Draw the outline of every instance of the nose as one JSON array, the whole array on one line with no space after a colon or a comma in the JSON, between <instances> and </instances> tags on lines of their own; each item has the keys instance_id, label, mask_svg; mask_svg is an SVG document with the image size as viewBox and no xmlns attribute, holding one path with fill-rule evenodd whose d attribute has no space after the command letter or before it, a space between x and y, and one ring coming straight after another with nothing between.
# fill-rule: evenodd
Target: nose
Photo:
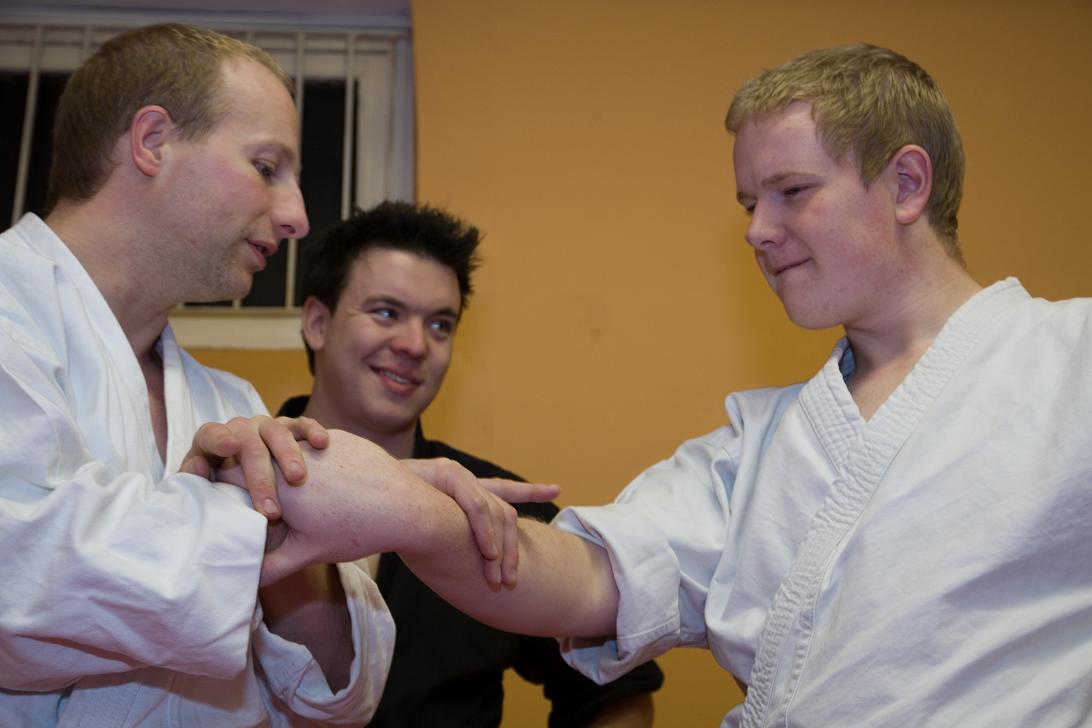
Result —
<instances>
[{"instance_id":1,"label":"nose","mask_svg":"<svg viewBox=\"0 0 1092 728\"><path fill-rule=\"evenodd\" d=\"M411 319L404 322L398 329L392 343L392 348L397 352L416 359L422 358L428 352L428 338L423 323L415 320Z\"/></svg>"},{"instance_id":2,"label":"nose","mask_svg":"<svg viewBox=\"0 0 1092 728\"><path fill-rule=\"evenodd\" d=\"M309 231L309 223L301 191L297 183L293 181L278 189L273 211L273 222L279 237L299 239L306 237Z\"/></svg>"},{"instance_id":3,"label":"nose","mask_svg":"<svg viewBox=\"0 0 1092 728\"><path fill-rule=\"evenodd\" d=\"M745 234L745 241L758 251L764 244L780 242L781 230L768 206L756 203L752 211L748 227Z\"/></svg>"}]
</instances>

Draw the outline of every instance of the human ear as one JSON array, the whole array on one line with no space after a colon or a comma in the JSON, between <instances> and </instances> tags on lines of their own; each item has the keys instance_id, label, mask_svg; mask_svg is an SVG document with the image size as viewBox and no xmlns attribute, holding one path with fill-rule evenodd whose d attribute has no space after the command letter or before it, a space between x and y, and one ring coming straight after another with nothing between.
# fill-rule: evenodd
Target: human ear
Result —
<instances>
[{"instance_id":1,"label":"human ear","mask_svg":"<svg viewBox=\"0 0 1092 728\"><path fill-rule=\"evenodd\" d=\"M134 115L130 128L129 140L130 154L134 164L141 173L149 177L155 177L159 172L165 158L165 150L169 130L174 126L168 112L162 106L152 105L140 108Z\"/></svg>"},{"instance_id":2,"label":"human ear","mask_svg":"<svg viewBox=\"0 0 1092 728\"><path fill-rule=\"evenodd\" d=\"M304 302L301 320L301 331L305 340L312 351L320 351L324 345L326 328L331 316L330 308L313 296L309 296Z\"/></svg>"},{"instance_id":3,"label":"human ear","mask_svg":"<svg viewBox=\"0 0 1092 728\"><path fill-rule=\"evenodd\" d=\"M906 145L897 151L889 164L889 169L893 172L896 186L895 208L897 221L902 224L911 224L921 217L925 210L931 194L932 184L932 167L930 157L924 149L916 145Z\"/></svg>"}]
</instances>

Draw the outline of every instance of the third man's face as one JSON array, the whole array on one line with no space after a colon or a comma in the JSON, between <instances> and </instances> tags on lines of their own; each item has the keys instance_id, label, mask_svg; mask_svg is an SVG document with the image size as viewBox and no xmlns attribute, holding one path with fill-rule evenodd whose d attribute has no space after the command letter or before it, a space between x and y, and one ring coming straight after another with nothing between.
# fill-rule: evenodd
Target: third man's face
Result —
<instances>
[{"instance_id":1,"label":"third man's face","mask_svg":"<svg viewBox=\"0 0 1092 728\"><path fill-rule=\"evenodd\" d=\"M353 422L360 434L398 432L414 427L417 419L437 395L451 360L454 336L461 304L460 292L454 271L442 264L406 251L372 248L355 260L335 311L327 317L322 331L308 339L315 354L315 389L324 391L327 400L340 409L338 421Z\"/></svg>"},{"instance_id":2,"label":"third man's face","mask_svg":"<svg viewBox=\"0 0 1092 728\"><path fill-rule=\"evenodd\" d=\"M738 198L751 218L745 237L765 278L783 304L791 320L802 327L817 328L841 325L851 327L881 315L893 292L905 276L907 261L898 243L894 196L886 172L866 187L850 154L839 160L833 159L822 144L812 119L810 104L794 101L783 113L747 122L735 138L734 161Z\"/></svg>"}]
</instances>

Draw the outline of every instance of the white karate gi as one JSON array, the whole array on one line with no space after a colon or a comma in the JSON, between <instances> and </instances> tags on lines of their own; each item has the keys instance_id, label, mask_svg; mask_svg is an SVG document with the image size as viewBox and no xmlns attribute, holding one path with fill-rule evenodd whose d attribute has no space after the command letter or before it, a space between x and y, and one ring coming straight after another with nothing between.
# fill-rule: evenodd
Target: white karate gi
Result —
<instances>
[{"instance_id":1,"label":"white karate gi","mask_svg":"<svg viewBox=\"0 0 1092 728\"><path fill-rule=\"evenodd\" d=\"M748 700L727 715L722 726L1068 726L1092 724L1092 300L1054 302L1032 299L1012 278L980 292L952 316L924 356L869 422L862 420L844 381L855 365L843 339L820 373L804 385L735 393L726 400L730 425L681 446L674 456L643 473L609 507L565 509L554 524L606 547L621 594L616 638L604 643L564 639L566 659L591 677L604 681L675 646L706 646L722 666L749 684Z\"/></svg>"},{"instance_id":2,"label":"white karate gi","mask_svg":"<svg viewBox=\"0 0 1092 728\"><path fill-rule=\"evenodd\" d=\"M339 566L352 623L355 657L349 686L333 695L309 650L271 633L262 622L256 594L266 521L248 505L244 491L176 472L200 424L266 412L253 387L236 377L201 366L178 347L169 327L160 338L168 424L167 463L160 460L150 417L145 380L126 337L101 294L75 257L39 218L29 215L0 237L0 641L0 726L287 726L326 720L362 724L370 717L381 693L393 647L394 626L373 582L352 564Z\"/></svg>"}]
</instances>

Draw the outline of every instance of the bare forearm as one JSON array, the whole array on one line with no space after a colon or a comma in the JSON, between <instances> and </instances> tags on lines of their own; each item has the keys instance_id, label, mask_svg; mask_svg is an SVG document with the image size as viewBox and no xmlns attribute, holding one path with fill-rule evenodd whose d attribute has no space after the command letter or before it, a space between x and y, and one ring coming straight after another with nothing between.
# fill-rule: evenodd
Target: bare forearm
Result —
<instances>
[{"instance_id":1,"label":"bare forearm","mask_svg":"<svg viewBox=\"0 0 1092 728\"><path fill-rule=\"evenodd\" d=\"M337 569L335 565L318 565L305 568L270 586L264 587L259 591L265 622L271 631L288 640L307 646L321 668L332 691L336 692L348 684L354 653L351 636L351 622Z\"/></svg>"},{"instance_id":2,"label":"bare forearm","mask_svg":"<svg viewBox=\"0 0 1092 728\"><path fill-rule=\"evenodd\" d=\"M455 514L443 513L442 518L452 523L447 544L433 544L424 552L404 551L400 554L409 567L429 586L453 605L482 622L506 631L543 636L608 636L614 633L618 595L606 552L590 542L531 519L520 519L519 567L517 584L512 587L491 587L481 576L481 558L471 542L465 523L459 524Z\"/></svg>"},{"instance_id":3,"label":"bare forearm","mask_svg":"<svg viewBox=\"0 0 1092 728\"><path fill-rule=\"evenodd\" d=\"M397 551L425 582L458 608L488 624L511 631L554 636L607 636L613 633L617 607L617 592L606 551L588 542L535 521L517 520L510 505L495 511L498 501L488 493L482 508L455 501L371 443L333 429L329 447L318 452L303 448L309 482L295 488L278 480L278 492L290 530L283 543L267 553L263 567L263 584L272 584L308 564L350 561L373 552ZM505 582L515 586L490 586L500 582L497 564L502 553L505 558ZM513 553L519 553L518 571L507 559ZM480 489L475 478L463 472Z\"/></svg>"}]
</instances>

